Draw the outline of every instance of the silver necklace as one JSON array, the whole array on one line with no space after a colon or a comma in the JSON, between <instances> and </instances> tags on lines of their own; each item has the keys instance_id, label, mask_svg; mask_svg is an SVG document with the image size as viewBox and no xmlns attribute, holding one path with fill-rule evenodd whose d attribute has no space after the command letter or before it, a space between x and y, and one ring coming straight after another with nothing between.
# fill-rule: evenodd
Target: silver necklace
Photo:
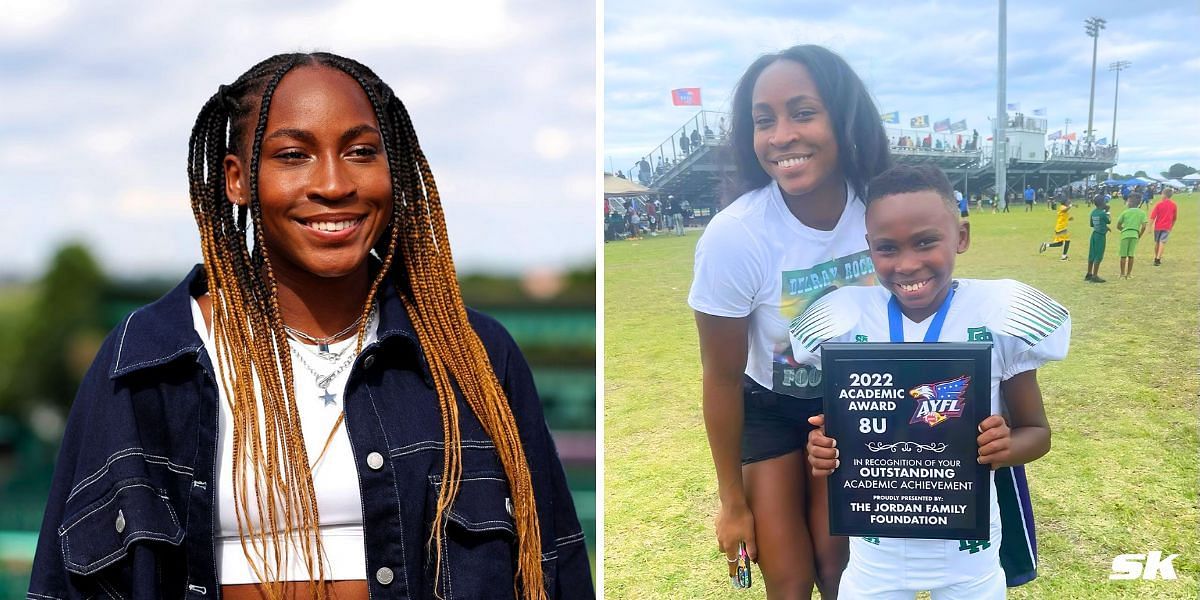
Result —
<instances>
[{"instance_id":1,"label":"silver necklace","mask_svg":"<svg viewBox=\"0 0 1200 600\"><path fill-rule=\"evenodd\" d=\"M305 361L299 351L293 345L291 349L294 357L314 376L316 385L321 389L323 393L317 397L324 401L326 407L336 404L336 394L331 393L328 389L334 378L347 368L353 361L355 355L348 356L334 371L327 375L323 375L317 371Z\"/></svg>"},{"instance_id":2,"label":"silver necklace","mask_svg":"<svg viewBox=\"0 0 1200 600\"><path fill-rule=\"evenodd\" d=\"M349 333L364 321L361 314L359 318L342 330L329 336L321 337L313 336L297 329L284 325L285 332L295 338L318 346L318 352L324 354L330 354L329 346L331 342ZM374 317L375 308L373 305L371 310L367 317L368 321Z\"/></svg>"},{"instance_id":3,"label":"silver necklace","mask_svg":"<svg viewBox=\"0 0 1200 600\"><path fill-rule=\"evenodd\" d=\"M318 397L323 401L326 408L337 403L337 395L330 392L328 388L336 377L354 362L358 354L350 353L329 375L323 375L306 362L294 344L289 344L292 354L309 373L314 376L315 383L322 392ZM326 343L323 352L319 350L319 354L323 359L326 354L333 356L335 360L342 355L352 346L357 346L357 342L353 342L337 354L330 353ZM368 315L366 327L370 330L374 326L376 311L373 306ZM307 339L313 338L302 332L295 332ZM339 337L348 331L344 331L327 339ZM290 333L296 331L285 327Z\"/></svg>"},{"instance_id":4,"label":"silver necklace","mask_svg":"<svg viewBox=\"0 0 1200 600\"><path fill-rule=\"evenodd\" d=\"M314 346L301 340L289 336L290 340L294 346L302 348L305 352L330 363L335 363L339 361L343 358L350 348L354 347L356 339L352 337L337 343L342 345L341 349L334 352L335 346L331 343L326 351L322 351L320 346Z\"/></svg>"}]
</instances>

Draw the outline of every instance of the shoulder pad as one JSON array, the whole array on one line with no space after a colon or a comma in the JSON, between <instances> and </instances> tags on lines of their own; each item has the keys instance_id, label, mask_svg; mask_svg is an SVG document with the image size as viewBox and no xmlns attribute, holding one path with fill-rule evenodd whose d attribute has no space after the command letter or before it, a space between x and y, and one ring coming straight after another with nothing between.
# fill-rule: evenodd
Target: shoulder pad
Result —
<instances>
[{"instance_id":1,"label":"shoulder pad","mask_svg":"<svg viewBox=\"0 0 1200 600\"><path fill-rule=\"evenodd\" d=\"M1006 335L1020 339L1030 346L1036 345L1051 334L1066 322L1069 317L1069 310L1034 287L1013 280L1007 291L1003 321L997 325L996 330Z\"/></svg>"},{"instance_id":2,"label":"shoulder pad","mask_svg":"<svg viewBox=\"0 0 1200 600\"><path fill-rule=\"evenodd\" d=\"M789 330L793 343L799 345L809 352L815 352L820 344L850 331L858 323L861 310L858 303L850 296L856 288L851 287L836 290L821 297L790 323Z\"/></svg>"}]
</instances>

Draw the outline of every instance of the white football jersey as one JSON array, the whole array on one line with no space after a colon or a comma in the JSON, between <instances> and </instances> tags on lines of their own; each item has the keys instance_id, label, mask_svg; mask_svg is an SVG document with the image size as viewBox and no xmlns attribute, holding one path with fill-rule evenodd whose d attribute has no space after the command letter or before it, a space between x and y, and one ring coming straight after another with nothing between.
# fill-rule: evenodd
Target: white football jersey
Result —
<instances>
[{"instance_id":1,"label":"white football jersey","mask_svg":"<svg viewBox=\"0 0 1200 600\"><path fill-rule=\"evenodd\" d=\"M1035 288L1013 280L983 280L955 279L955 294L949 307L938 342L989 341L993 343L990 392L992 414L1002 414L1000 382L1020 373L1038 368L1049 361L1065 359L1069 346L1071 324L1068 310ZM886 582L888 589L931 590L992 576L999 567L998 551L1001 537L1001 525L994 480L990 500L990 540L945 540L885 538L851 538L851 563L846 575L865 574L875 583ZM801 363L820 367L820 345L825 342L890 342L887 305L892 295L882 286L840 288L818 299L789 325L794 358ZM922 341L933 316L917 324L903 317L904 341Z\"/></svg>"}]
</instances>

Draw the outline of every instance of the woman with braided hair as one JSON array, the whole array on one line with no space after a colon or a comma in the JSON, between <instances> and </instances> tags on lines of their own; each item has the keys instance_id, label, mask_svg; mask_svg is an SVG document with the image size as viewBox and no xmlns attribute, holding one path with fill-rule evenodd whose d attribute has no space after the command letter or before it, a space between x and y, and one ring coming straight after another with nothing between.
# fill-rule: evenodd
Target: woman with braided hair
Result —
<instances>
[{"instance_id":1,"label":"woman with braided hair","mask_svg":"<svg viewBox=\"0 0 1200 600\"><path fill-rule=\"evenodd\" d=\"M200 111L191 137L188 173L204 261L174 291L127 317L106 340L79 392L68 421L35 559L29 598L427 598L585 598L594 596L582 533L526 362L499 323L463 307L437 188L403 104L367 66L329 53L271 56L213 95Z\"/></svg>"}]
</instances>

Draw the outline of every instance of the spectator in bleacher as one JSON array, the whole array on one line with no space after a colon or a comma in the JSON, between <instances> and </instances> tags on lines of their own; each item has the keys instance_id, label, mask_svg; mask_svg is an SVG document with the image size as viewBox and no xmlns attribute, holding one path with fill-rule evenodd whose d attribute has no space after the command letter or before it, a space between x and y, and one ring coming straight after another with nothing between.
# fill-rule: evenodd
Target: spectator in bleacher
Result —
<instances>
[{"instance_id":1,"label":"spectator in bleacher","mask_svg":"<svg viewBox=\"0 0 1200 600\"><path fill-rule=\"evenodd\" d=\"M715 136L714 137L714 133L707 124L704 127L704 136L706 140L713 140Z\"/></svg>"},{"instance_id":2,"label":"spectator in bleacher","mask_svg":"<svg viewBox=\"0 0 1200 600\"><path fill-rule=\"evenodd\" d=\"M650 185L651 166L644 156L637 164L638 170L638 181L643 185Z\"/></svg>"},{"instance_id":3,"label":"spectator in bleacher","mask_svg":"<svg viewBox=\"0 0 1200 600\"><path fill-rule=\"evenodd\" d=\"M685 130L681 135L679 139L679 145L682 151L685 156L690 153L690 140Z\"/></svg>"},{"instance_id":4,"label":"spectator in bleacher","mask_svg":"<svg viewBox=\"0 0 1200 600\"><path fill-rule=\"evenodd\" d=\"M699 149L702 143L701 135L700 134L699 129L694 129L691 134L690 138L692 150L695 151Z\"/></svg>"}]
</instances>

